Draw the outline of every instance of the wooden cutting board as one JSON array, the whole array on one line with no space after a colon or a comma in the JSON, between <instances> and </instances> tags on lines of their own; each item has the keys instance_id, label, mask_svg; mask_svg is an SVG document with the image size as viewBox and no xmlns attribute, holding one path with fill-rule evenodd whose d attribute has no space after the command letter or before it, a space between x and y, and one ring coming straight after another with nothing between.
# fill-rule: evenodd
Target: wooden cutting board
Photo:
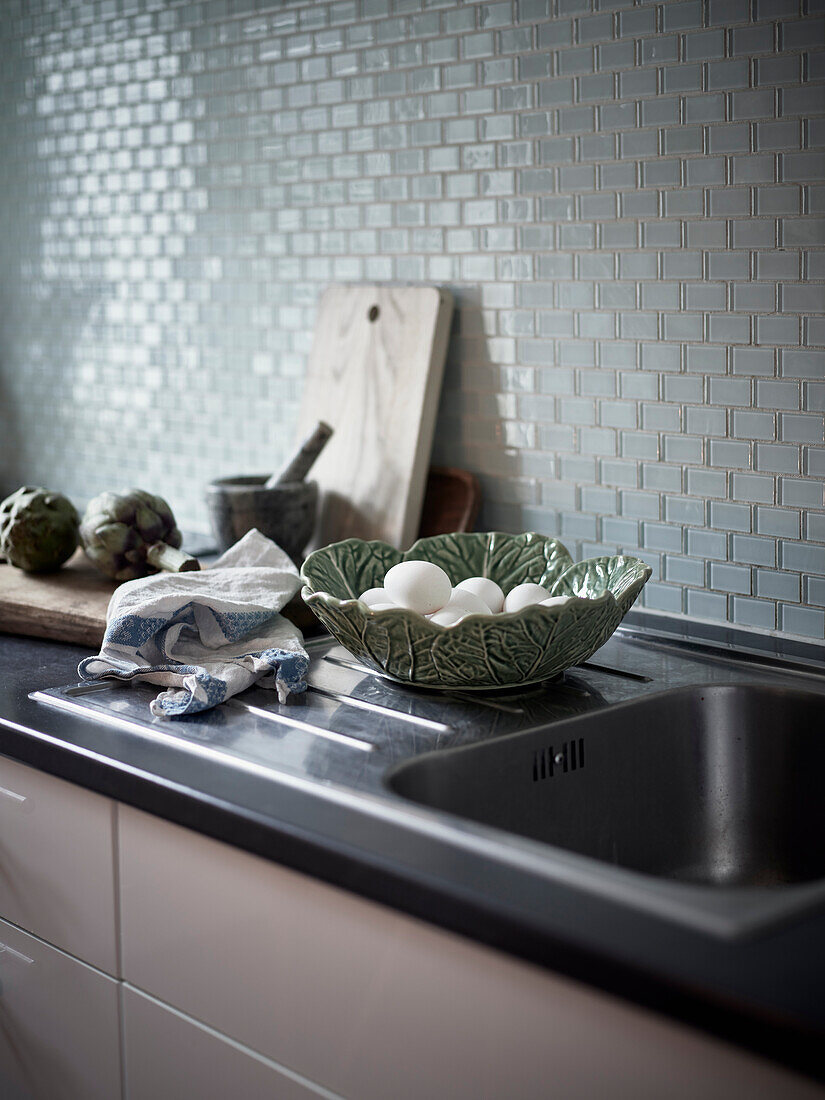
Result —
<instances>
[{"instance_id":1,"label":"wooden cutting board","mask_svg":"<svg viewBox=\"0 0 825 1100\"><path fill-rule=\"evenodd\" d=\"M404 549L414 541L419 524L451 322L453 300L447 291L432 287L388 287L347 285L329 287L321 298L307 371L297 437L305 437L321 419L332 425L334 434L309 475L321 488L319 519L311 544L312 548L352 536L383 540Z\"/></svg>"},{"instance_id":2,"label":"wooden cutting board","mask_svg":"<svg viewBox=\"0 0 825 1100\"><path fill-rule=\"evenodd\" d=\"M76 643L98 650L105 630L108 603L117 586L92 565L81 550L77 550L71 559L59 570L50 574L28 574L7 564L0 564L0 632L10 633ZM283 610L283 614L308 635L313 633L320 624L298 594Z\"/></svg>"},{"instance_id":3,"label":"wooden cutting board","mask_svg":"<svg viewBox=\"0 0 825 1100\"><path fill-rule=\"evenodd\" d=\"M82 550L77 550L71 559L57 572L46 574L30 574L7 564L0 564L0 631L67 641L98 648L105 628L107 605L116 585L97 570L88 560Z\"/></svg>"},{"instance_id":4,"label":"wooden cutting board","mask_svg":"<svg viewBox=\"0 0 825 1100\"><path fill-rule=\"evenodd\" d=\"M0 564L0 631L73 642L98 649L104 633L107 607L115 586L93 566L80 549L56 574L27 574L9 565ZM433 466L429 472L418 537L458 530L472 530L480 502L478 479L466 471ZM322 632L320 624L298 594L283 610L283 614L308 636Z\"/></svg>"}]
</instances>

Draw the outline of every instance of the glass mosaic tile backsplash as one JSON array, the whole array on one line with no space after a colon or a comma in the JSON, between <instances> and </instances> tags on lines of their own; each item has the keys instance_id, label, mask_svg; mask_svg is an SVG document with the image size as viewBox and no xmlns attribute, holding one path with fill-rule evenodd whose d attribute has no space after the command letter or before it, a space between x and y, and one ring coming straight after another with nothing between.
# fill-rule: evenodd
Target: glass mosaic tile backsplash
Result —
<instances>
[{"instance_id":1,"label":"glass mosaic tile backsplash","mask_svg":"<svg viewBox=\"0 0 825 1100\"><path fill-rule=\"evenodd\" d=\"M475 470L485 491L480 527L556 533L577 556L624 551L641 555L655 570L643 596L646 607L821 639L825 634L825 9L824 0L525 0L484 3L378 0L278 3L249 0L2 0L0 24L0 492L31 482L65 491L80 505L100 490L137 485L166 495L185 527L206 529L203 487L210 477L274 469L292 444L318 295L330 281L396 281L448 285L458 303L435 443L434 460Z\"/></svg>"}]
</instances>

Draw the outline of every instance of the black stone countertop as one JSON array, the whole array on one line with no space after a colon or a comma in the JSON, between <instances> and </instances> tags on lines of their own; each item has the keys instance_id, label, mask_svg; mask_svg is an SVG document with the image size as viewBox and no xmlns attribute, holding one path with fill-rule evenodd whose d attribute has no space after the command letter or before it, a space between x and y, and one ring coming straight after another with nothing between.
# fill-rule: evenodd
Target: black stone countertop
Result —
<instances>
[{"instance_id":1,"label":"black stone countertop","mask_svg":"<svg viewBox=\"0 0 825 1100\"><path fill-rule=\"evenodd\" d=\"M614 868L569 858L553 849L413 804L388 789L385 779L399 763L426 752L488 741L687 684L772 683L825 692L820 648L713 630L716 649L697 647L682 624L639 613L583 667L569 671L561 683L484 699L402 690L353 667L346 652L323 643L314 648L310 690L304 703L280 708L272 693L255 688L204 718L169 723L149 718L147 704L155 688L113 685L75 695L56 693L50 705L29 695L77 682L76 663L89 652L75 646L0 634L0 753L86 787L699 1027L825 1081L825 891L814 892L792 914L734 934L719 934L713 923L672 917L666 893L627 890Z\"/></svg>"}]
</instances>

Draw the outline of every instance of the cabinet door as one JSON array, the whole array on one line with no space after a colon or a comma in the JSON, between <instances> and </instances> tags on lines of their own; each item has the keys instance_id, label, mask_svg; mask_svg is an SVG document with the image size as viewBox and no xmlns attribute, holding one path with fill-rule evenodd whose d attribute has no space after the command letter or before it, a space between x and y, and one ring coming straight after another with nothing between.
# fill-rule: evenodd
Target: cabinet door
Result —
<instances>
[{"instance_id":1,"label":"cabinet door","mask_svg":"<svg viewBox=\"0 0 825 1100\"><path fill-rule=\"evenodd\" d=\"M114 804L109 799L0 756L0 916L109 973L116 974L113 830Z\"/></svg>"},{"instance_id":2,"label":"cabinet door","mask_svg":"<svg viewBox=\"0 0 825 1100\"><path fill-rule=\"evenodd\" d=\"M141 993L128 985L123 985L125 1084L128 1100L164 1100L175 1097L196 1097L200 1100L226 1100L229 1096L247 1100L316 1100L320 1097L332 1098L334 1094L318 1087L178 1012Z\"/></svg>"},{"instance_id":3,"label":"cabinet door","mask_svg":"<svg viewBox=\"0 0 825 1100\"><path fill-rule=\"evenodd\" d=\"M478 1100L484 1098L577 1100L663 1098L670 1100L727 1100L734 1095L754 1100L823 1100L820 1087L724 1043L571 981L138 811L122 808L120 819L124 975L126 980L274 1061L338 1093L360 1100Z\"/></svg>"},{"instance_id":4,"label":"cabinet door","mask_svg":"<svg viewBox=\"0 0 825 1100\"><path fill-rule=\"evenodd\" d=\"M5 1100L116 1100L121 1096L120 1075L118 982L0 920L0 1096Z\"/></svg>"}]
</instances>

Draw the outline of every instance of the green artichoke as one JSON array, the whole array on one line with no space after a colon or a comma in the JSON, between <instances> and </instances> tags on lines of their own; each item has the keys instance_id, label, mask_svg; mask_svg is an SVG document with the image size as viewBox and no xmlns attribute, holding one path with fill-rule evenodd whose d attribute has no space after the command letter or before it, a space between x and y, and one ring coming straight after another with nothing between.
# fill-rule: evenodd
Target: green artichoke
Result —
<instances>
[{"instance_id":1,"label":"green artichoke","mask_svg":"<svg viewBox=\"0 0 825 1100\"><path fill-rule=\"evenodd\" d=\"M130 580L163 570L175 572L197 570L200 566L197 560L179 550L182 538L169 505L160 497L137 488L121 494L106 491L89 502L80 527L80 535L86 554L103 573L118 581Z\"/></svg>"},{"instance_id":2,"label":"green artichoke","mask_svg":"<svg viewBox=\"0 0 825 1100\"><path fill-rule=\"evenodd\" d=\"M56 570L71 556L78 544L78 513L70 501L63 495L46 489L23 486L0 503L0 554L13 565L27 572L47 572Z\"/></svg>"}]
</instances>

